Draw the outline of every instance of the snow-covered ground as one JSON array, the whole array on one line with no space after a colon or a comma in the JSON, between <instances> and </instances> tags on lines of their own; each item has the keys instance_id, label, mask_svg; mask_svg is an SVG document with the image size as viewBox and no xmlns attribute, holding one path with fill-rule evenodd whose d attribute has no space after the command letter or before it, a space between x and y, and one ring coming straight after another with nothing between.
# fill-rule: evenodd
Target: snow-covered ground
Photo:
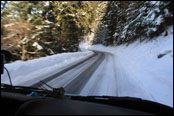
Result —
<instances>
[{"instance_id":1,"label":"snow-covered ground","mask_svg":"<svg viewBox=\"0 0 174 116\"><path fill-rule=\"evenodd\" d=\"M86 51L84 52L68 53L64 53L50 56L44 57L37 59L26 61L17 61L9 64L5 64L5 67L8 69L12 79L13 85L18 85L27 86L34 83L37 80L42 80L49 75L51 75L58 71L62 67L64 67L74 62L85 59L85 58L90 56L94 53L90 51ZM1 75L1 82L9 84L9 81L7 77L8 77L6 72L5 70L3 75ZM28 82L28 84L25 83Z\"/></svg>"},{"instance_id":2,"label":"snow-covered ground","mask_svg":"<svg viewBox=\"0 0 174 116\"><path fill-rule=\"evenodd\" d=\"M137 97L157 102L168 105L173 107L173 26L168 29L168 36L164 36L165 32L158 37L154 41L145 43L145 42L142 43L136 42L128 46L123 45L115 47L105 47L101 45L95 45L90 47L86 45L84 48L88 47L88 49L103 51L111 53L110 57L108 56L103 63L94 74L92 78L88 82L81 94L84 95L107 95L128 96ZM157 57L161 54L167 54L159 58ZM95 84L96 91L92 86L94 82Z\"/></svg>"},{"instance_id":3,"label":"snow-covered ground","mask_svg":"<svg viewBox=\"0 0 174 116\"><path fill-rule=\"evenodd\" d=\"M173 26L168 29L168 35L164 37L165 33L158 37L154 41L145 43L145 42L142 43L136 42L128 46L123 45L114 47L106 47L99 45L90 46L89 43L81 44L80 46L83 52L71 53L67 53L59 54L37 59L24 62L22 61L18 61L5 65L11 74L13 85L21 85L25 83L44 79L46 75L50 75L54 73L62 67L77 61L84 59L89 56L93 54L92 52L87 50L88 49L102 51L107 52L105 59L92 76L85 86L80 95L101 95L120 96L124 96L137 97L158 102L169 106L173 107ZM1 83L10 83L7 77L7 73L4 73L1 77ZM161 54L167 54L165 55L159 55Z\"/></svg>"}]
</instances>

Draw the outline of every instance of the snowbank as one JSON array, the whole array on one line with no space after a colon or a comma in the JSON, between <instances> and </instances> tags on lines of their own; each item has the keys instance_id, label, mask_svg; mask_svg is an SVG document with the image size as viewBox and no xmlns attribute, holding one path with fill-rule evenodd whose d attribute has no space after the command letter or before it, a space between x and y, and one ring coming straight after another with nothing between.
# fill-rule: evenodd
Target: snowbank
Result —
<instances>
[{"instance_id":1,"label":"snowbank","mask_svg":"<svg viewBox=\"0 0 174 116\"><path fill-rule=\"evenodd\" d=\"M90 51L86 51L84 52L68 53L64 53L50 56L44 57L37 59L26 61L17 61L12 63L6 64L5 65L5 66L9 71L14 85L19 85L27 86L36 81L41 80L46 77L44 76L46 75L50 75L58 71L60 68L72 63L76 62L80 60L84 59L89 56L93 54L94 53ZM6 71L3 72L6 72L2 75L1 76L1 82L9 84L9 80L8 80ZM24 84L25 82L25 85Z\"/></svg>"}]
</instances>

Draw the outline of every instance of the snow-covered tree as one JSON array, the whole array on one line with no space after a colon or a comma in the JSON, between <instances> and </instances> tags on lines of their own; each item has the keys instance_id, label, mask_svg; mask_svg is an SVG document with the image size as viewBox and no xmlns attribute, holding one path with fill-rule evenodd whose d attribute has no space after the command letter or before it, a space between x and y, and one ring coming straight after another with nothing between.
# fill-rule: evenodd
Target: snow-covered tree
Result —
<instances>
[{"instance_id":1,"label":"snow-covered tree","mask_svg":"<svg viewBox=\"0 0 174 116\"><path fill-rule=\"evenodd\" d=\"M96 40L101 38L97 38L95 41L102 42L102 44L107 45L112 45L129 44L137 40L142 41L146 40L148 41L159 35L166 30L167 26L172 25L173 25L173 2L171 1L120 1L112 1L110 2L109 2L105 16L103 18L103 25L107 28L107 32L108 36L100 41L101 40ZM102 27L104 26L99 26L101 27L100 31L102 32Z\"/></svg>"},{"instance_id":2,"label":"snow-covered tree","mask_svg":"<svg viewBox=\"0 0 174 116\"><path fill-rule=\"evenodd\" d=\"M1 22L3 31L3 35L1 34L3 41L5 37L5 39L10 41L14 38L9 36L8 39L6 35L10 35L8 29L3 26L6 25L11 25L15 24L16 30L18 30L17 25L18 27L21 22L31 25L31 28L24 27L21 25L24 28L23 31L29 29L32 34L29 37L22 33L20 33L20 37L24 38L16 38L15 36L16 41L21 40L26 40L22 41L23 45L19 45L19 47L15 47L16 53L19 53L16 51L20 51L19 55L22 56L23 60L35 58L54 54L64 52L71 52L78 51L78 47L81 40L83 39L82 36L87 35L93 31L96 26L95 22L99 15L96 15L98 4L102 2L96 1L73 1L69 2L63 1L10 1L4 9L4 16ZM16 31L11 31L14 35L17 34ZM17 42L20 43L22 42Z\"/></svg>"}]
</instances>

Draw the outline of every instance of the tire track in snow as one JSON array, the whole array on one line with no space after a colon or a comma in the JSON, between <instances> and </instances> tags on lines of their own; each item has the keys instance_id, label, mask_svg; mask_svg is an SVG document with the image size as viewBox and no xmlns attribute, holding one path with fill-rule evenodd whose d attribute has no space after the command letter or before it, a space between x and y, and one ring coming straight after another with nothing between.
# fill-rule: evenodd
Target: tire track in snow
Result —
<instances>
[{"instance_id":1,"label":"tire track in snow","mask_svg":"<svg viewBox=\"0 0 174 116\"><path fill-rule=\"evenodd\" d=\"M116 95L119 96L119 83L117 78L118 78L117 74L116 70L117 71L116 67L115 56L112 54L109 55L111 56L113 63L114 75L116 82L115 80L116 84Z\"/></svg>"},{"instance_id":2,"label":"tire track in snow","mask_svg":"<svg viewBox=\"0 0 174 116\"><path fill-rule=\"evenodd\" d=\"M99 94L100 89L101 91L100 86L101 84L104 77L105 77L105 73L104 73L106 69L106 67L108 60L108 58L105 54L105 59L104 60L100 65L96 71L92 76L91 78L86 85L80 94L83 95L94 95ZM101 70L99 71L102 72L97 75L93 77L97 71L97 70Z\"/></svg>"}]
</instances>

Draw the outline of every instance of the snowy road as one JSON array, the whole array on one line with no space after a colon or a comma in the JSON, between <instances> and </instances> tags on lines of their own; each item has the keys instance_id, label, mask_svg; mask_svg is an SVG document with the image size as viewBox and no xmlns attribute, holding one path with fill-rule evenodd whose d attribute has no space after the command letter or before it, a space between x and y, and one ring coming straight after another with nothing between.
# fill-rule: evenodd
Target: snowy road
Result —
<instances>
[{"instance_id":1,"label":"snowy road","mask_svg":"<svg viewBox=\"0 0 174 116\"><path fill-rule=\"evenodd\" d=\"M173 97L172 95L167 95L173 92L173 86L172 81L167 81L161 78L157 75L153 75L149 74L149 70L144 70L145 72L141 71L143 67L141 66L137 68L137 63L135 63L140 61L138 60L129 60L130 57L127 57L127 51L125 56L117 52L117 54L111 53L116 50L105 51L105 48L102 52L96 51L96 49L94 53L90 51L76 53L74 54L64 54L52 56L48 58L41 59L37 59L32 61L24 62L17 62L13 64L6 65L9 70L12 77L13 83L14 85L27 86L39 87L44 88L51 90L52 89L39 81L42 81L55 88L64 87L66 94L86 96L113 96L134 97L157 102L169 105L173 107L172 103ZM0 80L4 83L9 83L6 72ZM132 56L133 58L137 58L137 54L136 57ZM143 64L140 62L142 66ZM151 72L154 70L150 70Z\"/></svg>"},{"instance_id":2,"label":"snowy road","mask_svg":"<svg viewBox=\"0 0 174 116\"><path fill-rule=\"evenodd\" d=\"M32 87L39 87L41 88L52 89L46 85L48 85L54 88L64 87L66 93L69 94L75 94L85 96L100 96L104 95L109 96L129 96L147 99L149 100L156 101L154 97L148 92L144 90L141 86L141 84L137 84L137 83L141 83L128 77L130 76L125 73L128 71L124 71L124 68L118 63L120 62L116 62L115 57L113 54L107 52L95 51L94 50L94 55L91 56L81 61L77 62L74 63L62 68L62 69L57 72L55 72L55 74L48 77L32 85Z\"/></svg>"},{"instance_id":3,"label":"snowy road","mask_svg":"<svg viewBox=\"0 0 174 116\"><path fill-rule=\"evenodd\" d=\"M47 84L47 85L46 85L45 84L38 82L32 85L32 87L37 87L51 89L47 86L48 85L52 86L51 87L57 88L61 87L65 88L66 93L76 94L80 94L80 93L83 89L86 84L95 71L104 59L105 57L105 53L101 52L94 51L95 54L88 58L82 61L75 63L63 68L62 70L49 77L45 78L47 79L41 80L41 81Z\"/></svg>"}]
</instances>

